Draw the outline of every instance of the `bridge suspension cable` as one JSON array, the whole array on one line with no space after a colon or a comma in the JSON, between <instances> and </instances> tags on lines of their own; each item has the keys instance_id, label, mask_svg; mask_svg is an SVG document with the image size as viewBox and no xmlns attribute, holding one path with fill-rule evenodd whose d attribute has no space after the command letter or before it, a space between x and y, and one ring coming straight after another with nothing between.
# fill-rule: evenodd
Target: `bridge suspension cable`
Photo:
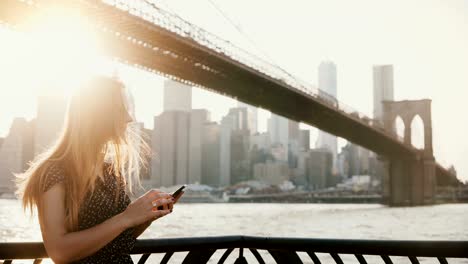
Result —
<instances>
[{"instance_id":1,"label":"bridge suspension cable","mask_svg":"<svg viewBox=\"0 0 468 264\"><path fill-rule=\"evenodd\" d=\"M305 81L300 80L298 77L291 74L282 67L263 49L240 27L239 27L237 22L232 19L222 8L213 1L211 0L207 0L225 19L232 27L238 31L240 35L241 35L256 49L272 64L279 69L280 69L293 79L300 83Z\"/></svg>"}]
</instances>

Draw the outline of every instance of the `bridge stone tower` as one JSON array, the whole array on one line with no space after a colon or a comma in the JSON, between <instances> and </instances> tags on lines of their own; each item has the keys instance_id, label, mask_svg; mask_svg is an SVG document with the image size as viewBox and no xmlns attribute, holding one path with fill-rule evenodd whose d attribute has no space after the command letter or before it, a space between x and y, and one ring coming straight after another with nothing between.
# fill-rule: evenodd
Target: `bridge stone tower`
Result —
<instances>
[{"instance_id":1,"label":"bridge stone tower","mask_svg":"<svg viewBox=\"0 0 468 264\"><path fill-rule=\"evenodd\" d=\"M383 183L384 187L383 194L388 204L396 206L405 205L413 205L432 204L434 201L436 182L436 167L432 144L431 100L427 99L421 100L389 101L383 101L383 116L384 126L387 131L395 131L395 121L398 116L402 119L405 127L403 140L404 144L411 146L411 125L414 118L419 115L423 122L424 128L424 148L414 157L390 157L384 162L386 172L384 176Z\"/></svg>"}]
</instances>

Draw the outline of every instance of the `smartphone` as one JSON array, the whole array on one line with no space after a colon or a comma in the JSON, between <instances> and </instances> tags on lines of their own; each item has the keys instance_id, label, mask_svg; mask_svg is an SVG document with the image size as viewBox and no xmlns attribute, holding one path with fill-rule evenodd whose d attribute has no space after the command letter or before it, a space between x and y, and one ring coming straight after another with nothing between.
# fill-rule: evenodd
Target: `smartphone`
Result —
<instances>
[{"instance_id":1,"label":"smartphone","mask_svg":"<svg viewBox=\"0 0 468 264\"><path fill-rule=\"evenodd\" d=\"M183 185L172 194L172 197L177 198L177 195L178 197L186 186L185 184ZM163 210L163 206L160 206L156 209L160 210Z\"/></svg>"},{"instance_id":2,"label":"smartphone","mask_svg":"<svg viewBox=\"0 0 468 264\"><path fill-rule=\"evenodd\" d=\"M176 198L177 198L186 186L185 184L183 185L172 194L173 197Z\"/></svg>"}]
</instances>

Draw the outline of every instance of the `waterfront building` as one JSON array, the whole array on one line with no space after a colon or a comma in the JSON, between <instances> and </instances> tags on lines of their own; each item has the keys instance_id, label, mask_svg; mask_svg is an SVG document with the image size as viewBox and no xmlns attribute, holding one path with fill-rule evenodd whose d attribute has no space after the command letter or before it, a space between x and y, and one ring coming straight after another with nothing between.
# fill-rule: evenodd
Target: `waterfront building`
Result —
<instances>
[{"instance_id":1,"label":"waterfront building","mask_svg":"<svg viewBox=\"0 0 468 264\"><path fill-rule=\"evenodd\" d=\"M332 174L333 158L332 153L327 149L310 149L308 153L306 160L307 167L306 174L306 180L308 185L310 189L323 189L327 187L335 186L338 181L337 177Z\"/></svg>"},{"instance_id":2,"label":"waterfront building","mask_svg":"<svg viewBox=\"0 0 468 264\"><path fill-rule=\"evenodd\" d=\"M254 172L254 179L268 184L275 185L279 185L285 181L289 179L289 169L287 164L283 162L277 162L267 161L264 163L259 163L255 164L253 168Z\"/></svg>"},{"instance_id":3,"label":"waterfront building","mask_svg":"<svg viewBox=\"0 0 468 264\"><path fill-rule=\"evenodd\" d=\"M167 111L154 118L154 126L152 138L152 148L156 155L152 160L152 174L154 181L160 186L170 186L184 184L188 183L189 136L190 118L190 113L183 111Z\"/></svg>"},{"instance_id":4,"label":"waterfront building","mask_svg":"<svg viewBox=\"0 0 468 264\"><path fill-rule=\"evenodd\" d=\"M35 125L34 145L34 152L36 156L41 153L53 144L57 139L64 125L65 114L67 109L67 103L64 95L59 95L51 93L49 94L45 94L38 97L37 114Z\"/></svg>"},{"instance_id":5,"label":"waterfront building","mask_svg":"<svg viewBox=\"0 0 468 264\"><path fill-rule=\"evenodd\" d=\"M202 171L202 158L203 160L202 150L204 127L205 123L210 121L210 117L209 112L205 109L193 109L190 114L189 144L189 168L188 183L192 184L197 183L201 183Z\"/></svg>"},{"instance_id":6,"label":"waterfront building","mask_svg":"<svg viewBox=\"0 0 468 264\"><path fill-rule=\"evenodd\" d=\"M250 135L249 130L232 130L231 133L231 152L230 159L231 157L230 167L231 169L230 184L234 184L243 181L250 180L251 176L250 170L249 149L249 143Z\"/></svg>"},{"instance_id":7,"label":"waterfront building","mask_svg":"<svg viewBox=\"0 0 468 264\"><path fill-rule=\"evenodd\" d=\"M371 164L371 159L373 156L370 151L364 148L352 143L348 142L346 146L343 147L341 152L339 156L341 169L340 170L341 175L345 179L355 175L368 175L372 169L374 169L375 164ZM373 168L370 167L373 166Z\"/></svg>"},{"instance_id":8,"label":"waterfront building","mask_svg":"<svg viewBox=\"0 0 468 264\"><path fill-rule=\"evenodd\" d=\"M34 157L33 133L34 129L34 122L28 122L23 118L15 118L12 124L8 134L4 139L0 147L0 191L14 192L15 188L15 184L14 182L15 178L14 173L22 173L28 168L28 164Z\"/></svg>"},{"instance_id":9,"label":"waterfront building","mask_svg":"<svg viewBox=\"0 0 468 264\"><path fill-rule=\"evenodd\" d=\"M234 117L231 115L227 115L222 118L220 125L220 154L219 152L220 158L220 185L229 185L231 182L231 134L233 125L235 121Z\"/></svg>"},{"instance_id":10,"label":"waterfront building","mask_svg":"<svg viewBox=\"0 0 468 264\"><path fill-rule=\"evenodd\" d=\"M228 183L228 179L221 179L221 137L220 139L221 131L221 127L218 123L214 122L208 122L203 125L202 144L202 166L201 183L212 186L220 186Z\"/></svg>"}]
</instances>

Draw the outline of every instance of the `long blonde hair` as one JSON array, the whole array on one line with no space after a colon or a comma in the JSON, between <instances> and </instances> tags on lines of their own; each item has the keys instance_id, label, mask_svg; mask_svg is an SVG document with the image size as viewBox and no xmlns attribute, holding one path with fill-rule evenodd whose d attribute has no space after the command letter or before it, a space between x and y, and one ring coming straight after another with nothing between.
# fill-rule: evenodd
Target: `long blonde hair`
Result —
<instances>
[{"instance_id":1,"label":"long blonde hair","mask_svg":"<svg viewBox=\"0 0 468 264\"><path fill-rule=\"evenodd\" d=\"M115 176L117 181L127 186L126 190L131 193L135 186L141 186L139 179L140 168L147 165L146 158L149 153L149 148L134 124L128 124L129 110L126 106L123 84L111 78L103 77L94 77L83 85L70 99L64 127L61 135L54 145L35 159L27 171L22 174L17 175L18 189L17 193L22 198L23 208L28 209L33 215L34 209L41 207L41 197L44 192L48 170L59 164L64 169L65 207L67 211L66 218L67 231L75 231L78 227L78 214L80 206L89 190L93 194L97 178L102 178L104 171L99 169L106 167ZM104 166L105 162L109 162L111 166Z\"/></svg>"}]
</instances>

